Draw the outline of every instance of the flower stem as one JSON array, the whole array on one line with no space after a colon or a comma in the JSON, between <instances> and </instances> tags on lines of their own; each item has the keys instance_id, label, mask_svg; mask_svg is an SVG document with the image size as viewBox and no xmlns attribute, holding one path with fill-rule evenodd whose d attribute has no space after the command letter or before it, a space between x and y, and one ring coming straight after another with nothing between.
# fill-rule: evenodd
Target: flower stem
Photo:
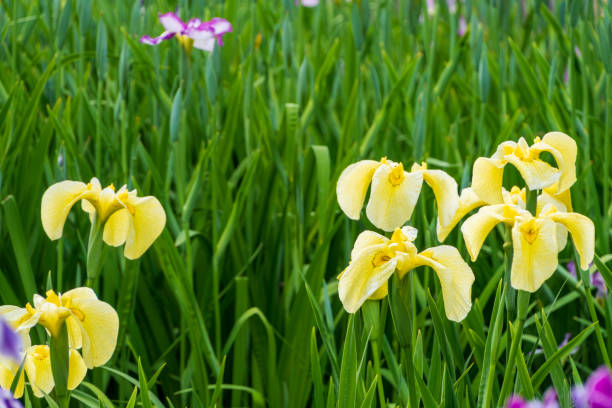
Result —
<instances>
[{"instance_id":1,"label":"flower stem","mask_svg":"<svg viewBox=\"0 0 612 408\"><path fill-rule=\"evenodd\" d=\"M98 220L97 215L94 215L91 228L88 242L87 259L87 286L92 288L102 266L104 258L103 256L104 248L102 236L103 232L103 224Z\"/></svg>"},{"instance_id":2,"label":"flower stem","mask_svg":"<svg viewBox=\"0 0 612 408\"><path fill-rule=\"evenodd\" d=\"M69 407L70 394L68 390L69 350L69 342L68 338L67 325L63 323L57 335L50 337L49 342L51 367L55 386L54 388L57 401L60 408L65 408Z\"/></svg>"}]
</instances>

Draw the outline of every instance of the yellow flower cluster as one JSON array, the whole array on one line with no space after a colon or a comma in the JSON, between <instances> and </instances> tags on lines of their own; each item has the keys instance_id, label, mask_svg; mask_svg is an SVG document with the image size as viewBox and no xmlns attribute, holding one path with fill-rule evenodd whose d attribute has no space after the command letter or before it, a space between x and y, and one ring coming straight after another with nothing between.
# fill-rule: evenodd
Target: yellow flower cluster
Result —
<instances>
[{"instance_id":1,"label":"yellow flower cluster","mask_svg":"<svg viewBox=\"0 0 612 408\"><path fill-rule=\"evenodd\" d=\"M498 223L506 223L511 229L513 256L510 284L517 289L534 292L551 276L558 264L557 254L566 246L568 230L580 255L582 269L586 269L594 257L594 226L589 218L573 212L569 189L576 180L575 164L578 148L572 138L560 132L552 132L536 139L530 147L523 137L517 142L509 141L502 143L490 158L479 157L474 163L472 185L458 193L456 181L442 170L429 170L425 164L414 164L408 173L402 165L383 158L380 162L366 159L350 165L340 175L337 185L337 198L340 207L349 218L359 220L369 186L370 192L365 214L373 225L385 231L394 231L390 239L371 231L361 233L354 244L349 265L339 277L339 297L348 313L355 313L367 299L381 299L387 295L387 281L395 271L400 278L413 268L423 265L429 266L435 270L441 284L446 314L449 319L460 322L471 309L471 287L475 278L469 266L464 262L456 248L445 245L430 248L419 253L413 243L417 233L415 229L404 225L410 218L420 194L423 180L432 188L438 208L437 235L439 241L443 242L456 225L469 213L479 207L483 207L463 223L461 229L471 260L475 261L487 235ZM509 191L503 188L503 171L506 164L514 165L525 180L528 190L538 190L536 214L531 214L527 209L527 189L515 186ZM552 166L539 156L544 152L550 153L557 163L557 167Z\"/></svg>"},{"instance_id":2,"label":"yellow flower cluster","mask_svg":"<svg viewBox=\"0 0 612 408\"><path fill-rule=\"evenodd\" d=\"M103 365L111 358L116 346L119 324L118 313L108 304L99 300L93 290L84 286L59 295L50 289L45 296L34 295L33 306L28 303L25 308L14 306L0 306L0 314L15 330L22 338L24 346L23 371L19 371L20 364L12 361L0 361L0 387L10 389L16 375L21 373L14 394L17 399L24 394L25 372L29 380L33 392L36 397L41 397L50 393L55 385L51 366L50 349L48 345L32 345L29 333L31 328L38 324L44 327L50 337L57 337L64 324L68 334L69 351L67 384L69 390L73 390L82 382L88 369Z\"/></svg>"}]
</instances>

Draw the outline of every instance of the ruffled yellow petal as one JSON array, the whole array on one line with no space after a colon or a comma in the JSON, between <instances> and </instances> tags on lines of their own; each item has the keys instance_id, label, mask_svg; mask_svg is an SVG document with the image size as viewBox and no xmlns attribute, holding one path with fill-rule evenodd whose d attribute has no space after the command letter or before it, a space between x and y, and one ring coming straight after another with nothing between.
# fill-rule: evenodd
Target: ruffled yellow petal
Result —
<instances>
[{"instance_id":1,"label":"ruffled yellow petal","mask_svg":"<svg viewBox=\"0 0 612 408\"><path fill-rule=\"evenodd\" d=\"M66 219L72 207L79 199L83 198L83 194L87 191L87 185L81 182L65 180L52 185L47 189L43 195L41 205L41 217L43 228L51 240L59 239L62 236L63 228Z\"/></svg>"},{"instance_id":2,"label":"ruffled yellow petal","mask_svg":"<svg viewBox=\"0 0 612 408\"><path fill-rule=\"evenodd\" d=\"M375 171L381 164L380 162L371 160L363 160L348 166L341 174L337 183L336 190L338 203L340 207L349 218L356 220L360 218L360 213L363 206L367 190L369 186Z\"/></svg>"},{"instance_id":3,"label":"ruffled yellow petal","mask_svg":"<svg viewBox=\"0 0 612 408\"><path fill-rule=\"evenodd\" d=\"M74 390L83 380L87 372L87 368L81 356L77 350L71 349L69 356L69 370L68 374L67 385L69 390Z\"/></svg>"},{"instance_id":4,"label":"ruffled yellow petal","mask_svg":"<svg viewBox=\"0 0 612 408\"><path fill-rule=\"evenodd\" d=\"M370 246L361 251L357 257L349 265L345 270L339 280L338 287L338 291L339 297L345 309L349 313L355 313L365 301L377 292L388 280L391 275L396 269L397 259L393 258L393 251L391 251L384 245L378 245Z\"/></svg>"},{"instance_id":5,"label":"ruffled yellow petal","mask_svg":"<svg viewBox=\"0 0 612 408\"><path fill-rule=\"evenodd\" d=\"M125 243L126 241L131 224L130 213L126 207L113 213L107 220L104 225L103 236L104 242L111 246L117 247Z\"/></svg>"},{"instance_id":6,"label":"ruffled yellow petal","mask_svg":"<svg viewBox=\"0 0 612 408\"><path fill-rule=\"evenodd\" d=\"M74 291L67 292L61 297L69 302L69 308L73 315L73 321L78 324L81 329L82 345L83 358L87 367L91 368L103 365L110 359L115 349L118 335L119 321L116 311L108 304L92 297L85 288L79 288L78 292Z\"/></svg>"},{"instance_id":7,"label":"ruffled yellow petal","mask_svg":"<svg viewBox=\"0 0 612 408\"><path fill-rule=\"evenodd\" d=\"M437 203L439 223L444 226L448 225L453 221L453 217L459 208L459 202L458 187L456 181L445 172L441 170L423 170L422 172L424 181L432 188Z\"/></svg>"},{"instance_id":8,"label":"ruffled yellow petal","mask_svg":"<svg viewBox=\"0 0 612 408\"><path fill-rule=\"evenodd\" d=\"M124 252L127 259L136 259L143 255L143 254L161 234L165 226L166 220L166 216L163 208L160 202L153 196L138 198L132 198L127 204L130 209L132 224L127 236Z\"/></svg>"},{"instance_id":9,"label":"ruffled yellow petal","mask_svg":"<svg viewBox=\"0 0 612 408\"><path fill-rule=\"evenodd\" d=\"M431 248L418 254L415 263L428 266L434 269L437 275L441 285L446 315L449 320L459 322L465 318L469 312L472 306L471 297L471 290L475 277L470 267L462 258L458 250L451 246L444 245Z\"/></svg>"},{"instance_id":10,"label":"ruffled yellow petal","mask_svg":"<svg viewBox=\"0 0 612 408\"><path fill-rule=\"evenodd\" d=\"M563 225L570 233L575 246L580 256L580 265L583 270L588 269L590 264L593 260L594 256L595 236L595 230L593 222L586 216L576 213L555 212L549 216L552 220Z\"/></svg>"},{"instance_id":11,"label":"ruffled yellow petal","mask_svg":"<svg viewBox=\"0 0 612 408\"><path fill-rule=\"evenodd\" d=\"M463 189L459 198L459 204L458 208L449 224L445 226L441 226L439 218L437 222L437 236L439 241L442 242L447 238L450 233L463 217L476 208L487 204L486 202L479 197L470 186L467 188Z\"/></svg>"},{"instance_id":12,"label":"ruffled yellow petal","mask_svg":"<svg viewBox=\"0 0 612 408\"><path fill-rule=\"evenodd\" d=\"M543 161L538 159L527 160L521 159L514 155L507 155L505 157L507 161L515 166L521 175L530 190L542 189L550 186L556 182L561 175L560 171L554 167Z\"/></svg>"},{"instance_id":13,"label":"ruffled yellow petal","mask_svg":"<svg viewBox=\"0 0 612 408\"><path fill-rule=\"evenodd\" d=\"M530 292L535 292L554 272L558 264L556 234L557 232L553 221L548 218L541 218L525 217L521 220L516 222L512 230L513 248L513 256L511 272L511 284L513 288Z\"/></svg>"},{"instance_id":14,"label":"ruffled yellow petal","mask_svg":"<svg viewBox=\"0 0 612 408\"><path fill-rule=\"evenodd\" d=\"M469 217L462 225L461 229L468 252L473 263L477 258L480 250L487 236L496 225L501 222L510 222L522 211L519 207L503 204L482 207L476 214Z\"/></svg>"},{"instance_id":15,"label":"ruffled yellow petal","mask_svg":"<svg viewBox=\"0 0 612 408\"><path fill-rule=\"evenodd\" d=\"M375 232L366 230L360 233L357 238L354 244L353 248L351 252L351 260L356 259L360 252L366 248L374 245L378 245L388 243L389 239L382 235Z\"/></svg>"},{"instance_id":16,"label":"ruffled yellow petal","mask_svg":"<svg viewBox=\"0 0 612 408\"><path fill-rule=\"evenodd\" d=\"M542 150L549 151L554 157L560 171L561 171L561 175L556 193L562 192L567 190L576 182L576 170L575 165L577 154L577 145L574 139L567 135L561 132L548 132L542 139L542 144L548 145L552 147L552 149L543 148Z\"/></svg>"},{"instance_id":17,"label":"ruffled yellow petal","mask_svg":"<svg viewBox=\"0 0 612 408\"><path fill-rule=\"evenodd\" d=\"M409 173L404 171L398 172L394 166L388 165L382 165L374 173L369 201L366 210L367 217L376 227L386 231L392 231L396 228L401 227L411 216L419 196L423 180L422 172Z\"/></svg>"},{"instance_id":18,"label":"ruffled yellow petal","mask_svg":"<svg viewBox=\"0 0 612 408\"><path fill-rule=\"evenodd\" d=\"M498 204L503 203L502 191L503 177L503 173L505 162L501 160L481 157L475 161L473 167L472 186L473 192L488 204Z\"/></svg>"},{"instance_id":19,"label":"ruffled yellow petal","mask_svg":"<svg viewBox=\"0 0 612 408\"><path fill-rule=\"evenodd\" d=\"M38 345L30 348L27 353L24 366L24 369L27 375L33 392L36 397L41 398L45 395L50 394L54 387L54 381L51 366L49 346L43 345Z\"/></svg>"}]
</instances>

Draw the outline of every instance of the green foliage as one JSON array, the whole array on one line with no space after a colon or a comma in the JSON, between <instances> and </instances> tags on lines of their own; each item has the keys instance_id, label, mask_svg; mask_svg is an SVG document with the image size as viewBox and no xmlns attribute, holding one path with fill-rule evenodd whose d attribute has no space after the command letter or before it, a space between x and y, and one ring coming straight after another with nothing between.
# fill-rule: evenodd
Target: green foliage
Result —
<instances>
[{"instance_id":1,"label":"green foliage","mask_svg":"<svg viewBox=\"0 0 612 408\"><path fill-rule=\"evenodd\" d=\"M470 184L472 162L479 156L490 155L499 142L524 136L529 140L554 129L570 134L578 142L577 182L572 188L575 211L588 215L596 225L598 267L609 284L612 155L611 15L604 2L556 1L553 10L540 2L466 1L454 13L441 1L431 15L419 0L322 1L317 8L296 7L293 0L156 1L10 0L0 4L0 304L24 304L47 288L48 276L60 292L85 284L89 217L78 208L69 215L62 240L51 242L40 227L40 199L45 189L55 181L100 179L103 184L125 185L159 198L167 214L167 229L140 260L128 261L120 249L106 248L94 286L100 298L116 307L120 317L119 347L107 367L90 370L85 383L71 393L72 403L90 407L259 406L379 406L390 402L405 406L493 406L513 392L536 398L554 384L567 407L570 386L607 360L612 351L612 301L595 297L590 284L570 276L564 266L575 257L571 244L560 255L560 268L533 296L523 325L504 301L502 234L491 234L473 268L476 277L471 314L459 324L446 320L435 273L423 267L390 282L389 296L367 314L346 315L337 297L337 275L347 266L355 236L371 224L364 218L358 222L347 219L335 203L335 184L342 169L359 159L388 157L407 166L422 160L451 174L462 187ZM153 48L138 42L138 36L162 32L156 15L179 7L181 18L225 16L235 28L211 54L194 50L189 58L174 39ZM434 197L425 188L410 223L419 229L418 248L436 245ZM457 246L468 260L460 233L453 232L445 243ZM456 34L462 17L469 23L466 35ZM32 408L47 404L26 393ZM557 349L566 331L573 340ZM519 179L507 171L507 186Z\"/></svg>"}]
</instances>

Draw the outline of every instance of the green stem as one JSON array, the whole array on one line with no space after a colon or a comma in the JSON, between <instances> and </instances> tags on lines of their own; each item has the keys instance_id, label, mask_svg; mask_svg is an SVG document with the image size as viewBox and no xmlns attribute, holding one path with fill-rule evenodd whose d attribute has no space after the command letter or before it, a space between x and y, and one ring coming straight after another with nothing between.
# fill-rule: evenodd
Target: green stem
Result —
<instances>
[{"instance_id":1,"label":"green stem","mask_svg":"<svg viewBox=\"0 0 612 408\"><path fill-rule=\"evenodd\" d=\"M88 242L87 257L87 286L92 288L102 266L104 258L103 259L104 246L102 237L103 233L103 224L98 219L96 214L93 219Z\"/></svg>"},{"instance_id":2,"label":"green stem","mask_svg":"<svg viewBox=\"0 0 612 408\"><path fill-rule=\"evenodd\" d=\"M69 407L70 395L67 382L68 381L69 359L69 345L67 328L66 324L62 324L61 328L57 334L50 337L49 342L51 367L55 385L54 388L57 401L60 408L65 408Z\"/></svg>"},{"instance_id":3,"label":"green stem","mask_svg":"<svg viewBox=\"0 0 612 408\"><path fill-rule=\"evenodd\" d=\"M382 381L382 377L380 357L380 351L378 343L378 340L373 340L371 344L374 361L375 371L377 375L377 386L380 405L382 407L386 406L384 390Z\"/></svg>"}]
</instances>

